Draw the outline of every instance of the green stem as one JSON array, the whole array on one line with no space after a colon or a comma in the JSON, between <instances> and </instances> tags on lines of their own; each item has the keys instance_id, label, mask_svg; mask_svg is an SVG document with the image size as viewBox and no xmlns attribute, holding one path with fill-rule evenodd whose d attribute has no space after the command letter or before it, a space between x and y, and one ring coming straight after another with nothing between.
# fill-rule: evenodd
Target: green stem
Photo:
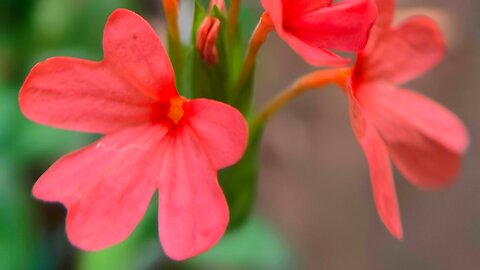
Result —
<instances>
[{"instance_id":1,"label":"green stem","mask_svg":"<svg viewBox=\"0 0 480 270\"><path fill-rule=\"evenodd\" d=\"M176 75L177 83L177 87L180 88L182 87L178 84L182 82L183 75L184 53L184 49L181 40L179 27L178 22L178 0L163 0L164 11L167 24L168 35L169 41L169 51L171 55L172 59L172 64L174 68Z\"/></svg>"},{"instance_id":2,"label":"green stem","mask_svg":"<svg viewBox=\"0 0 480 270\"><path fill-rule=\"evenodd\" d=\"M238 18L241 2L240 0L231 0L230 6L228 12L228 20L229 32L228 36L230 44L234 44L234 40L235 40L238 22Z\"/></svg>"},{"instance_id":3,"label":"green stem","mask_svg":"<svg viewBox=\"0 0 480 270\"><path fill-rule=\"evenodd\" d=\"M270 18L265 12L260 19L258 24L256 28L253 33L248 46L246 58L241 70L235 89L238 92L245 84L253 69L254 65L256 61L257 55L266 38L271 31L274 30L273 25Z\"/></svg>"}]
</instances>

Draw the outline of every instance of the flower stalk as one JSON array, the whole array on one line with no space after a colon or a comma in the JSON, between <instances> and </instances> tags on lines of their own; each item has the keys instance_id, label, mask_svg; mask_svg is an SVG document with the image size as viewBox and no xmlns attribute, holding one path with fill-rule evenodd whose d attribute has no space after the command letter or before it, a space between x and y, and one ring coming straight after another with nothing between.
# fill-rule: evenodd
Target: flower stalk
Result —
<instances>
[{"instance_id":1,"label":"flower stalk","mask_svg":"<svg viewBox=\"0 0 480 270\"><path fill-rule=\"evenodd\" d=\"M228 17L229 33L228 37L229 37L230 44L233 44L236 34L238 22L238 18L241 2L240 0L233 0L230 2L230 6L228 12Z\"/></svg>"},{"instance_id":2,"label":"flower stalk","mask_svg":"<svg viewBox=\"0 0 480 270\"><path fill-rule=\"evenodd\" d=\"M258 24L256 28L253 33L249 43L247 51L247 55L239 76L237 83L237 91L239 91L246 82L253 68L256 61L257 55L261 47L264 43L269 33L274 30L273 25L270 18L268 14L264 13L260 19Z\"/></svg>"},{"instance_id":3,"label":"flower stalk","mask_svg":"<svg viewBox=\"0 0 480 270\"><path fill-rule=\"evenodd\" d=\"M286 103L305 92L323 87L329 84L336 84L343 88L345 82L351 73L351 68L344 68L342 69L332 69L315 71L299 78L287 88L281 92L267 104L250 124L250 128L265 124L269 120L271 116L283 107Z\"/></svg>"},{"instance_id":4,"label":"flower stalk","mask_svg":"<svg viewBox=\"0 0 480 270\"><path fill-rule=\"evenodd\" d=\"M179 6L178 0L162 0L163 4L167 26L168 33L169 37L169 49L171 53L172 57L172 63L176 72L178 76L180 79L183 72L183 64L184 60L183 47L181 40L179 26L178 22Z\"/></svg>"}]
</instances>

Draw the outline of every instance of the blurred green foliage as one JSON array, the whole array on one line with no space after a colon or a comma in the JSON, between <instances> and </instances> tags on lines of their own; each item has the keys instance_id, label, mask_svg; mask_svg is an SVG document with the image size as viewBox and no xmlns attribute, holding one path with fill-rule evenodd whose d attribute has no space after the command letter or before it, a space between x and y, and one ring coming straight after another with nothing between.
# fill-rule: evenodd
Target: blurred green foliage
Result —
<instances>
[{"instance_id":1,"label":"blurred green foliage","mask_svg":"<svg viewBox=\"0 0 480 270\"><path fill-rule=\"evenodd\" d=\"M157 233L157 202L153 200L147 214L130 238L115 247L96 253L85 253L74 248L69 244L65 234L65 210L58 204L47 204L34 199L31 195L31 187L36 180L57 158L94 140L96 136L54 129L38 125L29 121L22 116L18 107L17 95L24 79L34 64L52 56L69 56L97 60L102 59L102 34L107 17L114 9L122 7L132 9L140 13L147 10L152 13L151 6L160 6L161 1L109 0L0 0L0 269L158 269L284 269L290 262L288 252L271 229L258 218L249 221L243 226L227 234L215 248L203 255L188 261L180 263L169 261L162 252ZM220 177L233 206L241 210L232 212L232 221L240 224L248 217L252 208L256 174L257 170L256 163L258 137L254 136L246 158L236 167L223 171ZM228 52L226 47L219 48L223 61L228 58L230 62L222 62L215 72L238 73L238 62L242 60L245 41L240 38L235 52ZM240 35L248 35L258 19L245 9L241 11L243 19ZM185 77L186 92L190 91L192 96L207 95L206 89L195 89L191 84L200 78ZM211 91L224 90L232 85L232 81L211 85ZM212 97L222 100L229 99L225 93L218 92ZM197 7L197 11L204 10L209 1L202 1L203 8ZM225 22L222 14L215 10L215 15ZM203 65L197 60L186 65ZM226 42L226 33L220 33L221 39ZM189 54L197 54L191 46ZM242 183L244 177L252 180ZM155 15L161 15L158 9Z\"/></svg>"},{"instance_id":2,"label":"blurred green foliage","mask_svg":"<svg viewBox=\"0 0 480 270\"><path fill-rule=\"evenodd\" d=\"M34 218L29 200L29 185L21 181L23 178L22 171L25 161L16 155L15 144L16 131L20 128L21 115L18 113L15 89L0 84L0 195L0 269L29 269L32 262L23 258L33 258L35 237L33 230L32 222Z\"/></svg>"}]
</instances>

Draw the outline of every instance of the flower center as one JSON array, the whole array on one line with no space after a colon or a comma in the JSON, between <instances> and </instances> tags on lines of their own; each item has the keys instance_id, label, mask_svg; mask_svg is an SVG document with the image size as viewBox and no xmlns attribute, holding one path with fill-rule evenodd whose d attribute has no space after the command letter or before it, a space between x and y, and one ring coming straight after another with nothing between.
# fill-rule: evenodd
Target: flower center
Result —
<instances>
[{"instance_id":1,"label":"flower center","mask_svg":"<svg viewBox=\"0 0 480 270\"><path fill-rule=\"evenodd\" d=\"M176 124L183 118L184 114L183 104L185 103L185 99L183 97L177 96L179 97L172 98L170 101L170 108L167 116Z\"/></svg>"}]
</instances>

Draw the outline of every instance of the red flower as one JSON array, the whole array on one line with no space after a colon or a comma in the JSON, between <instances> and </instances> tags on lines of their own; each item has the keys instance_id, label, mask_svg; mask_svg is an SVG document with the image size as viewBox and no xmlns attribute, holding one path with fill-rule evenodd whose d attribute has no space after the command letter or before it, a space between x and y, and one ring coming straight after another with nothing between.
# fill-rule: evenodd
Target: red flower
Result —
<instances>
[{"instance_id":1,"label":"red flower","mask_svg":"<svg viewBox=\"0 0 480 270\"><path fill-rule=\"evenodd\" d=\"M376 17L376 8L372 0L345 0L333 5L332 0L261 0L262 4L270 18L279 36L286 42L311 65L328 65L335 66L348 64L349 60L341 57L326 49L331 48L346 51L358 51L364 48L367 41L370 29Z\"/></svg>"},{"instance_id":2,"label":"red flower","mask_svg":"<svg viewBox=\"0 0 480 270\"><path fill-rule=\"evenodd\" d=\"M469 141L467 132L461 121L452 113L435 102L421 95L399 87L399 85L419 76L437 64L444 55L445 47L441 32L433 20L425 17L414 17L395 28L390 27L393 14L393 1L379 1L379 19L373 31L371 39L365 51L359 54L347 92L350 98L351 120L353 129L365 153L369 165L375 203L380 216L391 233L398 238L402 238L402 228L390 162L390 158L407 180L416 186L424 189L439 188L451 183L458 174L461 164L461 155L465 150Z\"/></svg>"},{"instance_id":3,"label":"red flower","mask_svg":"<svg viewBox=\"0 0 480 270\"><path fill-rule=\"evenodd\" d=\"M117 10L109 18L105 28L103 45L105 56L101 62L61 57L49 59L35 66L27 78L20 92L20 107L25 116L39 123L65 129L106 134L103 138L89 146L62 157L40 177L33 189L34 196L45 201L57 201L63 203L68 209L66 228L69 239L75 246L87 250L99 250L121 242L131 233L144 214L155 190L159 189L159 236L166 254L174 259L185 259L206 250L216 243L225 231L228 221L228 207L216 177L217 170L233 164L239 160L247 144L247 128L244 119L236 109L216 101L204 99L188 100L178 95L174 82L174 74L170 61L153 29L139 15L127 10Z\"/></svg>"}]
</instances>

